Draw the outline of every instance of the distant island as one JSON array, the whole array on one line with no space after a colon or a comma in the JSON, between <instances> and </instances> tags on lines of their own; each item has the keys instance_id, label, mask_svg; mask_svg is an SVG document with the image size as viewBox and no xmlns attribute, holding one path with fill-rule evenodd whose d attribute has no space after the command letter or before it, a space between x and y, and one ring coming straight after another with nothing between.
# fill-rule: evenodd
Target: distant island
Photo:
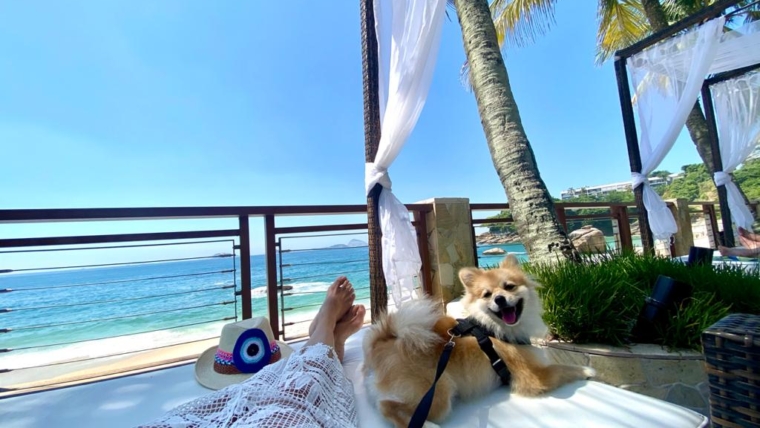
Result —
<instances>
[{"instance_id":1,"label":"distant island","mask_svg":"<svg viewBox=\"0 0 760 428\"><path fill-rule=\"evenodd\" d=\"M228 257L233 257L234 255L230 253L215 253L213 257L225 258Z\"/></svg>"},{"instance_id":2,"label":"distant island","mask_svg":"<svg viewBox=\"0 0 760 428\"><path fill-rule=\"evenodd\" d=\"M328 248L344 248L365 247L369 245L365 242L361 240L356 239L352 239L346 244L338 244L327 247Z\"/></svg>"}]
</instances>

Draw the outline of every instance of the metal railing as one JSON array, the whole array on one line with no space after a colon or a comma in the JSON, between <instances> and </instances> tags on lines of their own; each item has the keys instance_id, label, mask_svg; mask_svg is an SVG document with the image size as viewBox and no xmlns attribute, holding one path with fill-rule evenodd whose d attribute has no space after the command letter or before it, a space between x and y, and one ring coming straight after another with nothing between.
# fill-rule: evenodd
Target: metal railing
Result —
<instances>
[{"instance_id":1,"label":"metal railing","mask_svg":"<svg viewBox=\"0 0 760 428\"><path fill-rule=\"evenodd\" d=\"M574 202L555 202L555 207L557 218L567 233L571 232L576 224L578 229L585 220L609 220L612 224L612 228L617 248L632 251L634 247L633 235L631 231L631 223L638 215L634 203ZM476 228L502 223L507 224L514 223L514 219L510 217L502 218L472 218L472 228L474 260L479 260L476 236ZM470 203L471 215L475 212L491 212L509 210L509 203L494 204L490 203ZM568 211L578 211L586 209L602 209L608 211L601 213L590 213L586 214L568 213Z\"/></svg>"},{"instance_id":2,"label":"metal railing","mask_svg":"<svg viewBox=\"0 0 760 428\"><path fill-rule=\"evenodd\" d=\"M4 366L3 356L47 349L54 350L87 342L117 338L139 338L146 334L173 329L184 329L249 318L255 314L267 315L276 335L289 340L301 335L292 333L295 312L307 310L287 289L288 282L305 279L292 275L287 279L288 264L281 261L294 249L283 249L283 241L291 238L339 233L364 233L368 226L364 223L277 227L275 221L281 216L347 215L366 214L366 205L339 206L142 208L22 210L0 210L0 226L11 223L38 223L174 219L225 219L238 222L236 228L166 232L0 239L0 356L0 378L21 370L30 371L58 365L74 366L97 359L106 361L118 357L211 339L217 336L182 342L158 343L135 341L129 349L120 348L87 356ZM227 257L210 256L142 259L137 261L65 264L53 262L28 268L18 268L3 261L3 255L51 255L75 251L137 250L143 247L156 247L194 243L217 243L222 241L230 245ZM112 268L137 268L172 262L196 263L206 260L229 261L230 266L215 269L139 275L124 274L120 277L92 280L82 273ZM424 266L421 281L425 291L430 292L430 273L425 216L433 207L426 204L406 206L413 215ZM261 217L264 224L263 243L265 255L252 257L264 268L254 273L252 269L250 217ZM75 271L72 282L12 285L41 272ZM350 273L363 274L368 268L368 259L365 253L363 261L352 260L353 265L334 263L327 277ZM103 329L109 323L133 323L139 327L121 331ZM35 304L22 306L14 296L35 294L39 297ZM14 346L5 346L13 335L37 338L31 342L13 341ZM198 279L192 289L173 287L188 278ZM128 298L117 293L109 297L109 289L134 289ZM98 317L82 308L101 308L106 311ZM57 317L40 318L45 311L58 313ZM214 281L202 286L200 280L213 277ZM168 319L179 320L175 323L157 322ZM367 285L357 292L368 293ZM219 281L219 275L227 275L225 281ZM86 290L86 293L72 293L72 290ZM100 326L88 333L88 326ZM108 305L118 309L107 312Z\"/></svg>"}]
</instances>

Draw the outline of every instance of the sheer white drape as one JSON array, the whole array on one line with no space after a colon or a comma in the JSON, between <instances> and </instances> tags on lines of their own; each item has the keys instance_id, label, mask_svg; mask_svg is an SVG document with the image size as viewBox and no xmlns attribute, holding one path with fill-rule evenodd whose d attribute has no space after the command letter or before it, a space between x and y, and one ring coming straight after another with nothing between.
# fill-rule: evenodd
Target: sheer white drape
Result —
<instances>
[{"instance_id":1,"label":"sheer white drape","mask_svg":"<svg viewBox=\"0 0 760 428\"><path fill-rule=\"evenodd\" d=\"M711 87L718 124L718 131L723 171L715 173L714 179L717 186L726 185L728 203L733 222L738 226L751 230L754 220L730 174L750 155L760 139L760 72L753 73L712 85Z\"/></svg>"},{"instance_id":2,"label":"sheer white drape","mask_svg":"<svg viewBox=\"0 0 760 428\"><path fill-rule=\"evenodd\" d=\"M627 63L632 75L632 82L636 91L637 107L641 133L639 144L643 170L632 173L632 186L644 185L644 202L654 239L667 240L678 230L672 214L665 203L649 184L647 176L657 168L674 144L684 125L687 117L698 97L705 77L715 57L722 33L724 18L720 17L707 22L697 29L653 46L628 59ZM661 84L650 84L657 81Z\"/></svg>"},{"instance_id":3,"label":"sheer white drape","mask_svg":"<svg viewBox=\"0 0 760 428\"><path fill-rule=\"evenodd\" d=\"M378 207L382 237L383 272L392 297L396 305L414 296L414 278L420 273L421 263L416 237L407 209L392 193L388 169L398 155L412 131L424 106L432 79L438 52L446 4L446 0L374 0L374 6L379 52L380 100L382 126L379 147L374 162L366 165L365 184L367 195L377 183L383 186Z\"/></svg>"},{"instance_id":4,"label":"sheer white drape","mask_svg":"<svg viewBox=\"0 0 760 428\"><path fill-rule=\"evenodd\" d=\"M709 73L714 74L732 70L760 63L760 21L754 21L735 28L730 31L723 33L714 61L710 68Z\"/></svg>"}]
</instances>

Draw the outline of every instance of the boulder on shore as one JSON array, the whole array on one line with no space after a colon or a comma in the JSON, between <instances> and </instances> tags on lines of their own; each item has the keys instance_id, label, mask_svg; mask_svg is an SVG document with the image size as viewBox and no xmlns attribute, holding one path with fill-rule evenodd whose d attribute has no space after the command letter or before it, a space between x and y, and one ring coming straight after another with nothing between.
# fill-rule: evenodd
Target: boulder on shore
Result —
<instances>
[{"instance_id":1,"label":"boulder on shore","mask_svg":"<svg viewBox=\"0 0 760 428\"><path fill-rule=\"evenodd\" d=\"M498 234L487 232L481 234L476 237L476 241L477 245L492 245L507 244L512 243L519 242L519 236L514 233L508 233Z\"/></svg>"},{"instance_id":2,"label":"boulder on shore","mask_svg":"<svg viewBox=\"0 0 760 428\"><path fill-rule=\"evenodd\" d=\"M484 251L483 254L484 255L499 255L504 254L507 252L505 250L497 247L498 248L492 248Z\"/></svg>"},{"instance_id":3,"label":"boulder on shore","mask_svg":"<svg viewBox=\"0 0 760 428\"><path fill-rule=\"evenodd\" d=\"M577 250L584 253L597 253L606 251L607 245L605 237L602 231L591 226L587 225L579 229L572 231L568 236Z\"/></svg>"}]
</instances>

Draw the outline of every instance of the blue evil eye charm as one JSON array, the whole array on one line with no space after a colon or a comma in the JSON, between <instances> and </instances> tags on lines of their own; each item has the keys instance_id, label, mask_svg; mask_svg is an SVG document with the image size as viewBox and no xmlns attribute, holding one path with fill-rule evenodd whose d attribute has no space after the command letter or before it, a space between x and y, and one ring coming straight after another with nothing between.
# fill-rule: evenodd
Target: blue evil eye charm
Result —
<instances>
[{"instance_id":1,"label":"blue evil eye charm","mask_svg":"<svg viewBox=\"0 0 760 428\"><path fill-rule=\"evenodd\" d=\"M236 341L233 353L233 363L238 370L243 373L255 373L259 371L269 363L272 356L268 338L262 329L249 329L242 333Z\"/></svg>"}]
</instances>

